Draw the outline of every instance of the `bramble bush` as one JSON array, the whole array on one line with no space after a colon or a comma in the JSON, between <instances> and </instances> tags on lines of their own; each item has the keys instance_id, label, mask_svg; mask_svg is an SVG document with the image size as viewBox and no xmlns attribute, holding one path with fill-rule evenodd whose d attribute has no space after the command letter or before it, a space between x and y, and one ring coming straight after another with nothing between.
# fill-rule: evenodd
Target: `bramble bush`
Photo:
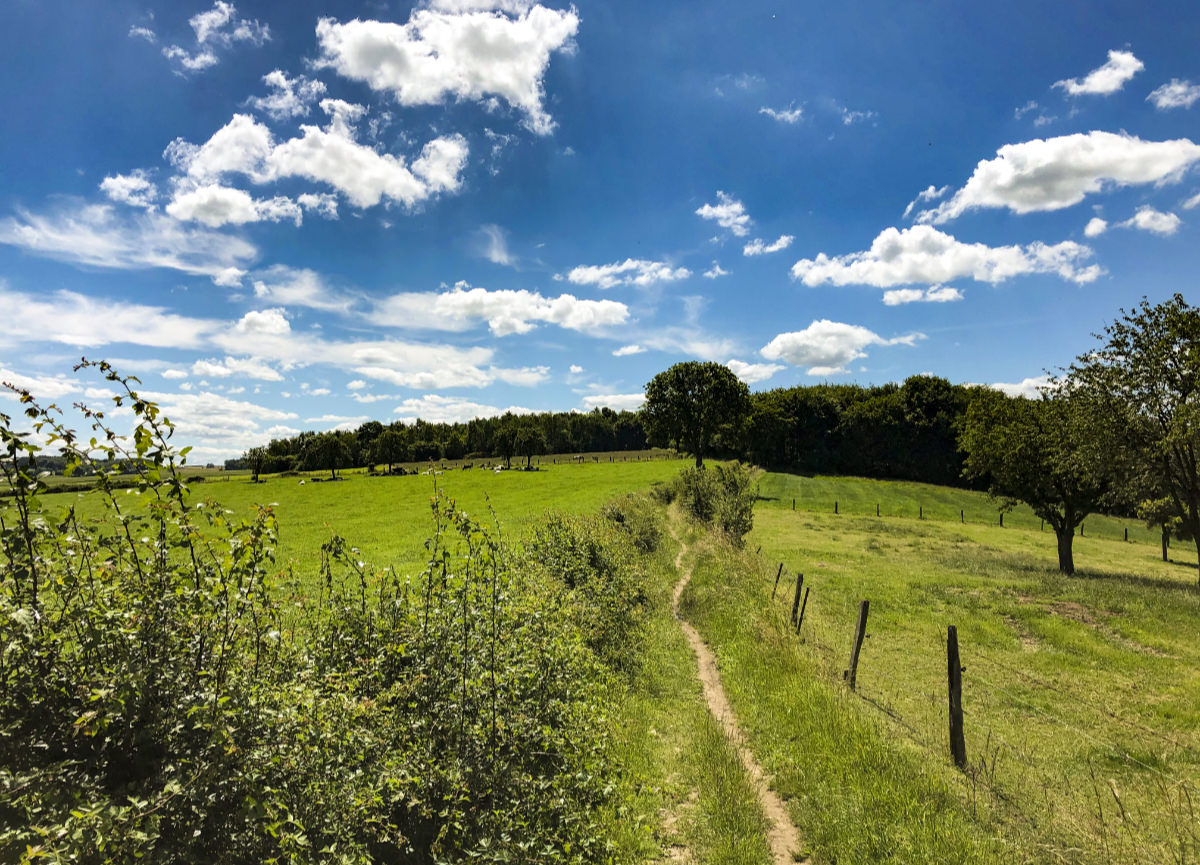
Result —
<instances>
[{"instance_id":1,"label":"bramble bush","mask_svg":"<svg viewBox=\"0 0 1200 865\"><path fill-rule=\"evenodd\" d=\"M336 536L323 546L319 592L304 594L274 566L275 520L269 506L244 521L212 502L194 501L179 471L187 455L170 444L173 426L106 363L87 363L120 389L115 405L131 408L136 426L127 440L111 430L103 413L84 410L96 434L85 441L63 427L60 414L17 391L34 432L61 450L72 470L94 471L104 513L93 519L43 506L38 446L0 413L0 466L13 493L0 504L0 862L292 863L599 862L610 855L595 816L615 792L602 706L612 681L601 646L581 616L580 584L632 638L636 636L633 572L622 554L580 544L589 561L605 563L600 578L578 571L576 585L551 581L439 493L433 497L427 568L412 579L370 567L346 541ZM114 472L119 463L136 468L136 489L117 491ZM560 522L544 538L575 532Z\"/></svg>"}]
</instances>

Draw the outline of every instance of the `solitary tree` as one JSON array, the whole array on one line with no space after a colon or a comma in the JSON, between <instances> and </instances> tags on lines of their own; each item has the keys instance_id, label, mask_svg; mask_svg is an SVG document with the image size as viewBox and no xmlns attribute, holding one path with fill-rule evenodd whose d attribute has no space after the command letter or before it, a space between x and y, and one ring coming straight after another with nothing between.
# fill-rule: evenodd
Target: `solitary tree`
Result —
<instances>
[{"instance_id":1,"label":"solitary tree","mask_svg":"<svg viewBox=\"0 0 1200 865\"><path fill-rule=\"evenodd\" d=\"M1108 487L1096 449L1094 409L1081 394L1075 393L1068 381L1044 390L1039 398L1010 397L998 392L980 390L967 409L959 442L966 455L965 474L987 479L989 495L1002 500L1007 508L1022 501L1054 528L1057 537L1060 572L1074 574L1073 533L1086 516L1100 508Z\"/></svg>"},{"instance_id":2,"label":"solitary tree","mask_svg":"<svg viewBox=\"0 0 1200 865\"><path fill-rule=\"evenodd\" d=\"M392 427L388 427L374 440L371 460L377 463L386 463L389 475L395 463L404 460L408 449L405 437L401 431Z\"/></svg>"},{"instance_id":3,"label":"solitary tree","mask_svg":"<svg viewBox=\"0 0 1200 865\"><path fill-rule=\"evenodd\" d=\"M257 483L264 464L268 456L268 452L266 448L262 446L257 446L251 448L246 451L243 458L252 473L252 482Z\"/></svg>"},{"instance_id":4,"label":"solitary tree","mask_svg":"<svg viewBox=\"0 0 1200 865\"><path fill-rule=\"evenodd\" d=\"M302 458L302 462L306 470L330 470L332 480L337 478L337 470L346 466L349 462L349 449L342 436L335 432L331 431L317 434L307 442Z\"/></svg>"},{"instance_id":5,"label":"solitary tree","mask_svg":"<svg viewBox=\"0 0 1200 865\"><path fill-rule=\"evenodd\" d=\"M1162 488L1180 522L1182 533L1195 541L1200 565L1200 309L1188 305L1180 294L1153 307L1145 300L1105 329L1103 347L1078 359L1071 375L1089 389L1113 422L1108 426L1110 447L1135 454L1158 474Z\"/></svg>"},{"instance_id":6,"label":"solitary tree","mask_svg":"<svg viewBox=\"0 0 1200 865\"><path fill-rule=\"evenodd\" d=\"M515 435L514 447L517 454L527 457L527 468L531 467L532 457L537 454L546 451L546 440L542 430L529 421L521 424Z\"/></svg>"},{"instance_id":7,"label":"solitary tree","mask_svg":"<svg viewBox=\"0 0 1200 865\"><path fill-rule=\"evenodd\" d=\"M703 460L718 435L735 435L751 412L748 388L727 366L713 362L688 361L676 364L653 378L646 386L646 400L641 412L643 425L651 442L660 445L675 444L695 457L697 467L703 466Z\"/></svg>"}]
</instances>

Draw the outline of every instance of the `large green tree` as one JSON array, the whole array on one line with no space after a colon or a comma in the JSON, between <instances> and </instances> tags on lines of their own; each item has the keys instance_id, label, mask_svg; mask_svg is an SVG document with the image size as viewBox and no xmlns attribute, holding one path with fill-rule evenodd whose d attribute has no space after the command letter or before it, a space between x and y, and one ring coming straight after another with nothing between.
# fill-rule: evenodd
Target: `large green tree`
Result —
<instances>
[{"instance_id":1,"label":"large green tree","mask_svg":"<svg viewBox=\"0 0 1200 865\"><path fill-rule=\"evenodd\" d=\"M702 466L704 458L717 438L736 439L750 412L749 390L727 366L713 362L688 361L676 364L653 378L646 386L646 401L641 411L642 423L651 442L661 445L675 444L695 457L697 467Z\"/></svg>"},{"instance_id":2,"label":"large green tree","mask_svg":"<svg viewBox=\"0 0 1200 865\"><path fill-rule=\"evenodd\" d=\"M1093 393L1095 399L1104 403L1110 420L1108 441L1111 451L1134 455L1154 472L1179 519L1183 533L1195 540L1200 565L1200 309L1187 304L1180 293L1153 307L1145 298L1136 309L1126 312L1104 330L1102 347L1081 357L1072 369L1072 376Z\"/></svg>"},{"instance_id":3,"label":"large green tree","mask_svg":"<svg viewBox=\"0 0 1200 865\"><path fill-rule=\"evenodd\" d=\"M1109 486L1097 445L1095 406L1066 381L1045 389L1039 398L1011 397L999 392L980 389L968 407L962 427L959 444L966 454L965 473L987 481L989 494L1010 506L1022 501L1055 529L1060 572L1074 574L1073 541L1075 529L1104 503Z\"/></svg>"}]
</instances>

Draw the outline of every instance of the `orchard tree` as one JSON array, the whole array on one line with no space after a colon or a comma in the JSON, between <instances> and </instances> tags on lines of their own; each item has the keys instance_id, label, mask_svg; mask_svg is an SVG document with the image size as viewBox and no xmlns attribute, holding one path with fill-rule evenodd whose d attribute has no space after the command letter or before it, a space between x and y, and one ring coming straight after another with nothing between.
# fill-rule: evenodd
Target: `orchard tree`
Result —
<instances>
[{"instance_id":1,"label":"orchard tree","mask_svg":"<svg viewBox=\"0 0 1200 865\"><path fill-rule=\"evenodd\" d=\"M1071 373L1104 407L1111 421L1107 438L1111 448L1133 454L1155 473L1178 521L1181 534L1195 541L1200 566L1200 308L1191 307L1178 292L1169 300L1151 307L1147 299L1104 329L1104 346L1078 359Z\"/></svg>"},{"instance_id":2,"label":"orchard tree","mask_svg":"<svg viewBox=\"0 0 1200 865\"><path fill-rule=\"evenodd\" d=\"M305 470L330 470L332 479L337 479L337 470L346 467L350 460L350 450L342 435L335 431L317 433L306 443L302 457L302 464Z\"/></svg>"},{"instance_id":3,"label":"orchard tree","mask_svg":"<svg viewBox=\"0 0 1200 865\"><path fill-rule=\"evenodd\" d=\"M703 461L717 436L736 436L750 414L750 400L748 388L727 366L713 362L688 361L679 363L655 376L646 386L646 399L641 411L642 424L651 443L665 446L674 443L681 449L694 455L697 467L703 466Z\"/></svg>"},{"instance_id":4,"label":"orchard tree","mask_svg":"<svg viewBox=\"0 0 1200 865\"><path fill-rule=\"evenodd\" d=\"M403 461L407 457L408 448L405 436L401 430L394 427L386 427L373 442L371 457L372 463L383 463L387 465L389 475L395 463Z\"/></svg>"},{"instance_id":5,"label":"orchard tree","mask_svg":"<svg viewBox=\"0 0 1200 865\"><path fill-rule=\"evenodd\" d=\"M997 391L979 390L967 409L960 436L960 448L966 453L965 474L988 481L988 493L1009 508L1022 501L1054 528L1057 538L1059 570L1068 575L1075 573L1072 548L1075 529L1104 503L1109 486L1097 444L1095 407L1067 381L1056 382L1044 389L1039 398L1011 397Z\"/></svg>"}]
</instances>

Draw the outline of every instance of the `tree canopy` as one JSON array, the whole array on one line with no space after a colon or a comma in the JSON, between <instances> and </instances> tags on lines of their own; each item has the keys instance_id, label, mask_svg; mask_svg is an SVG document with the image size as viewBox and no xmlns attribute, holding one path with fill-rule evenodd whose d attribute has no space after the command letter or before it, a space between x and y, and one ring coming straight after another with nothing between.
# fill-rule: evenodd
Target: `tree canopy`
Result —
<instances>
[{"instance_id":1,"label":"tree canopy","mask_svg":"<svg viewBox=\"0 0 1200 865\"><path fill-rule=\"evenodd\" d=\"M727 366L713 362L688 361L676 364L653 378L646 386L646 400L641 413L643 425L651 442L665 446L673 444L693 455L699 468L718 437L725 437L727 447L735 439L749 416L750 402L748 389Z\"/></svg>"}]
</instances>

